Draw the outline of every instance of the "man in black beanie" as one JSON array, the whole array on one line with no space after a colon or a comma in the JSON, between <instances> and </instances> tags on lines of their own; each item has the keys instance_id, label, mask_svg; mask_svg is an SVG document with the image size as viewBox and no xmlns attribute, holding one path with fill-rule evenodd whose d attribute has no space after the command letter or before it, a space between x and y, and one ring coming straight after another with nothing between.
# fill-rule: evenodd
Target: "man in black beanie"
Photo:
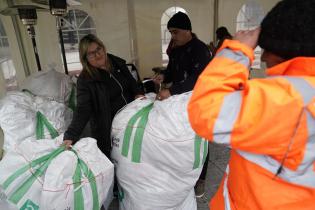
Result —
<instances>
[{"instance_id":1,"label":"man in black beanie","mask_svg":"<svg viewBox=\"0 0 315 210\"><path fill-rule=\"evenodd\" d=\"M200 76L196 84L188 106L189 119L192 127L199 136L214 142L226 145L231 148L231 155L224 179L218 191L211 201L209 206L211 210L233 209L268 210L275 209L280 210L315 209L315 0L282 0L269 12L261 23L261 27L255 30L237 32L232 40L225 40L215 57ZM248 80L250 67L254 59L254 50L258 43L264 50L261 61L266 61L268 78Z\"/></svg>"},{"instance_id":2,"label":"man in black beanie","mask_svg":"<svg viewBox=\"0 0 315 210\"><path fill-rule=\"evenodd\" d=\"M189 18L184 12L179 12L174 15L170 19L167 26L172 37L173 46L169 56L169 62L166 70L154 80L157 84L163 81L165 83L173 83L168 89L163 89L158 95L158 100L164 100L172 95L184 93L192 90L197 79L200 74L205 67L210 61L210 53L205 43L199 40L192 32L192 28L191 23Z\"/></svg>"},{"instance_id":3,"label":"man in black beanie","mask_svg":"<svg viewBox=\"0 0 315 210\"><path fill-rule=\"evenodd\" d=\"M192 32L192 26L189 18L184 12L177 12L168 22L167 26L172 37L172 48L169 55L169 62L167 68L163 73L164 74L158 76L154 79L155 83L159 83L163 81L165 83L173 83L168 89L162 89L157 95L157 100L163 100L173 95L184 93L192 90L196 82L198 77L210 60L210 52L205 43L198 39ZM205 190L204 186L208 163L208 155L207 155L202 172L195 186L195 193L196 197L203 197Z\"/></svg>"}]
</instances>

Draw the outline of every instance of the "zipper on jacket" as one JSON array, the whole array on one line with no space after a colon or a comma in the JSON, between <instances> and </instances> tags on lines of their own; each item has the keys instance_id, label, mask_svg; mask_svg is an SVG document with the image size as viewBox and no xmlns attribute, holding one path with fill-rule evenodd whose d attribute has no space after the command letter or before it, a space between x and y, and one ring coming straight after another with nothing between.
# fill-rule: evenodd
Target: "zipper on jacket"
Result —
<instances>
[{"instance_id":1,"label":"zipper on jacket","mask_svg":"<svg viewBox=\"0 0 315 210\"><path fill-rule=\"evenodd\" d=\"M124 96L123 97L123 93L124 91L122 86L119 82L114 76L114 75L110 73L110 77L112 77L120 87L121 89L121 96L125 102L127 106L127 104L128 104Z\"/></svg>"}]
</instances>

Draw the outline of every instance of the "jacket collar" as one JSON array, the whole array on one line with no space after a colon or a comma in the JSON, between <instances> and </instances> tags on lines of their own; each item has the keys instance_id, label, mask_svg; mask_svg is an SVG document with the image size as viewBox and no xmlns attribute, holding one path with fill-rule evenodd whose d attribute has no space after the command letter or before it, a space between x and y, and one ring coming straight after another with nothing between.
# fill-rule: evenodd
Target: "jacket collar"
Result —
<instances>
[{"instance_id":1,"label":"jacket collar","mask_svg":"<svg viewBox=\"0 0 315 210\"><path fill-rule=\"evenodd\" d=\"M277 65L271 68L267 69L266 74L269 76L280 75L299 76L315 76L315 58L313 57L297 57Z\"/></svg>"}]
</instances>

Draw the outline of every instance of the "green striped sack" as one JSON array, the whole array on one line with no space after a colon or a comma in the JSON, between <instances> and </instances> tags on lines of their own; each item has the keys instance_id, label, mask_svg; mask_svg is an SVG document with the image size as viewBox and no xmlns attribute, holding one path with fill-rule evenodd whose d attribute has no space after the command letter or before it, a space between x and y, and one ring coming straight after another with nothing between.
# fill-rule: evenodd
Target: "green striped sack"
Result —
<instances>
[{"instance_id":1,"label":"green striped sack","mask_svg":"<svg viewBox=\"0 0 315 210\"><path fill-rule=\"evenodd\" d=\"M44 155L30 162L19 168L15 171L2 183L1 182L1 187L6 194L7 200L21 209L26 209L30 208L37 209L39 208L40 195L42 190L42 186L41 181L44 174L51 161L65 149L64 147L60 147L46 155Z\"/></svg>"}]
</instances>

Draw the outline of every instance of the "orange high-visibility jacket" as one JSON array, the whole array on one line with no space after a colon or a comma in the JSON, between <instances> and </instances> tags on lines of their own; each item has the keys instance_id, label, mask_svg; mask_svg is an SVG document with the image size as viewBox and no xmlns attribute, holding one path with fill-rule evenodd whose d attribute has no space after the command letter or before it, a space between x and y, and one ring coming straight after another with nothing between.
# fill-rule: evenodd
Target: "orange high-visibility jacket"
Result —
<instances>
[{"instance_id":1,"label":"orange high-visibility jacket","mask_svg":"<svg viewBox=\"0 0 315 210\"><path fill-rule=\"evenodd\" d=\"M227 40L200 76L195 86L188 108L190 123L197 134L211 141L231 147L231 158L225 176L218 191L209 204L211 210L235 209L240 210L253 210L257 209L276 210L315 210L315 89L315 58L298 57L275 66L267 70L268 77L264 79L256 79L248 80L250 65L254 57L253 50L239 42L235 40ZM283 162L283 167L280 173L276 176L278 170Z\"/></svg>"}]
</instances>

